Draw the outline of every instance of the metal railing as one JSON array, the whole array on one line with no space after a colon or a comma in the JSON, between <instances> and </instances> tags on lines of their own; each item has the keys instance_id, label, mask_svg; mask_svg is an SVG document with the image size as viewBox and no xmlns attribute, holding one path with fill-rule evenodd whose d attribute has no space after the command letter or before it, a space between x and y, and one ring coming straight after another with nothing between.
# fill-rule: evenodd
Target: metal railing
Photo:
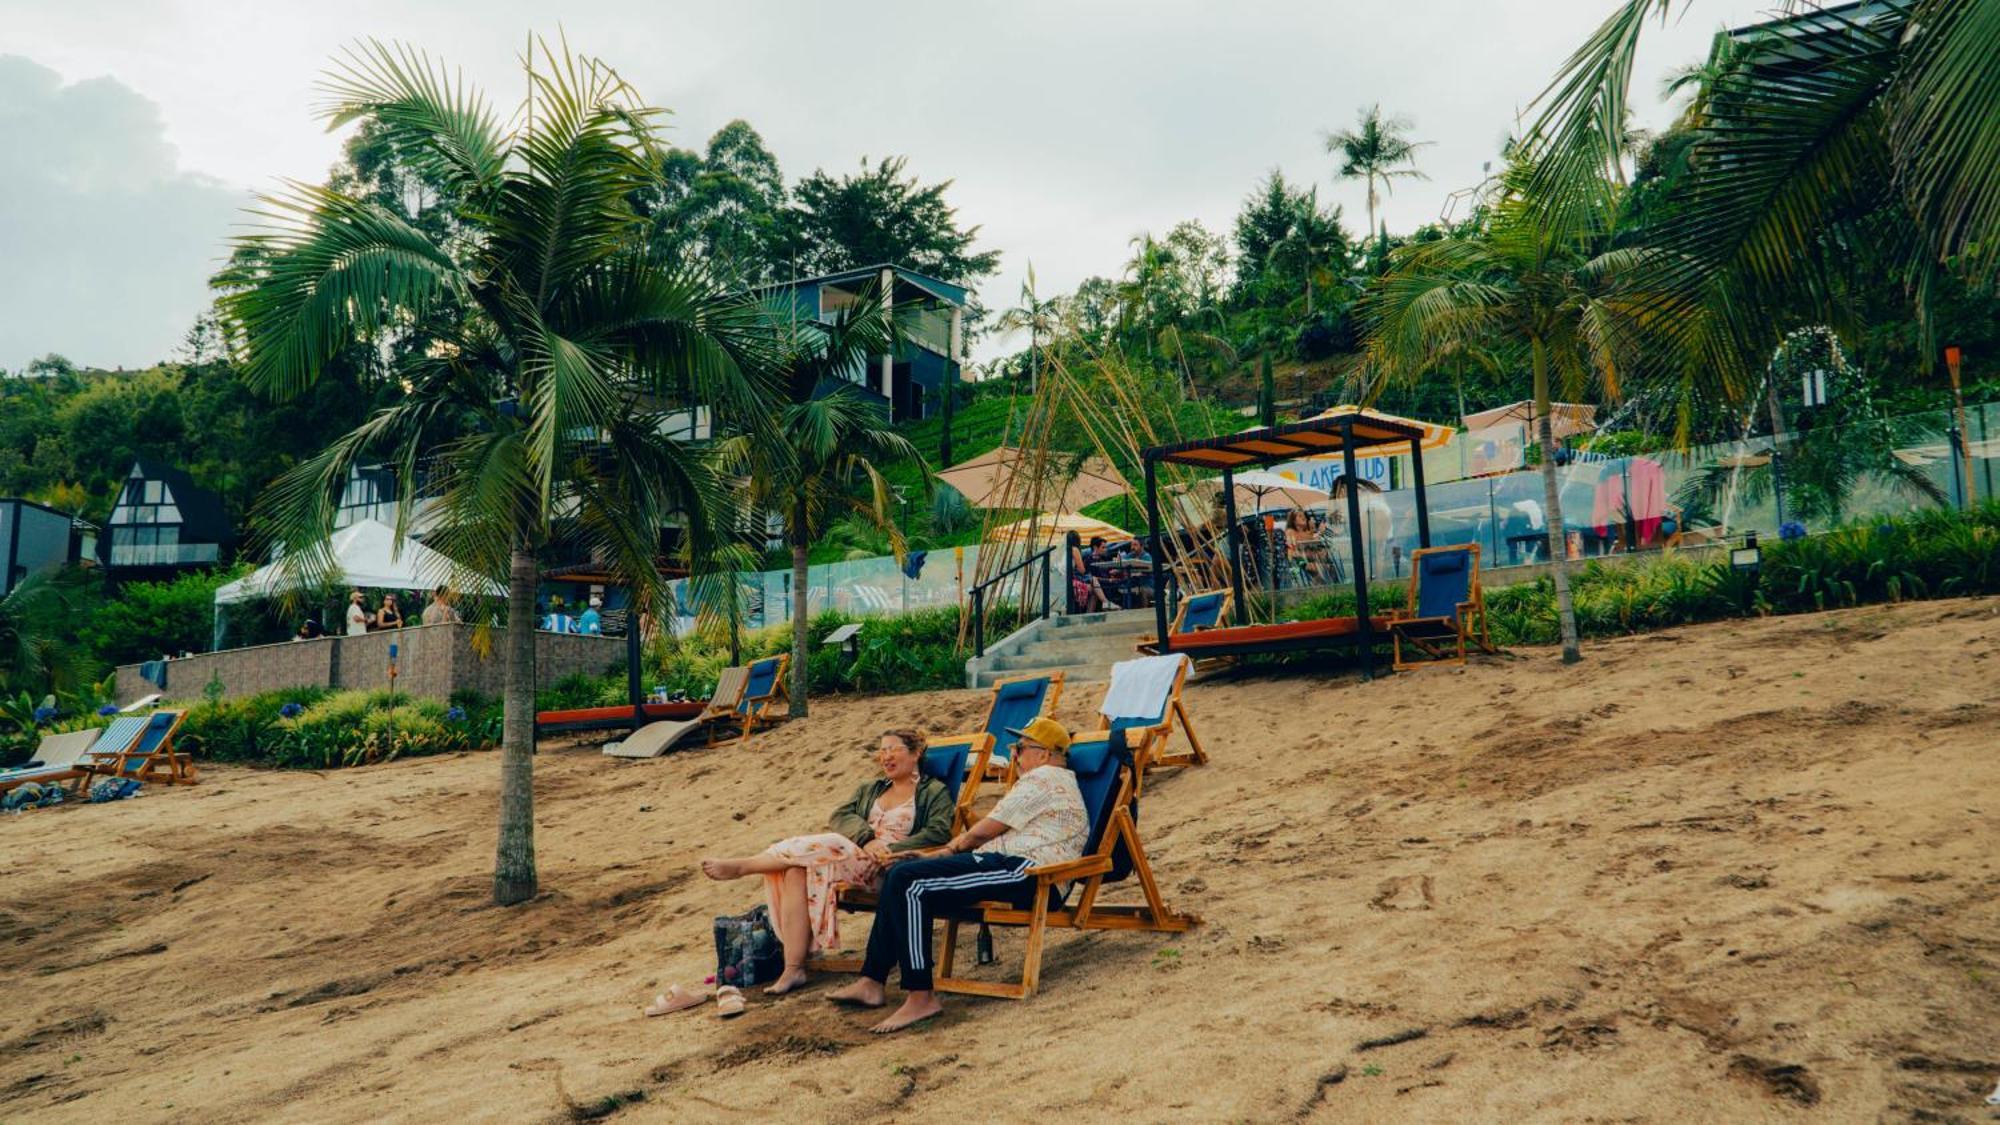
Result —
<instances>
[{"instance_id":1,"label":"metal railing","mask_svg":"<svg viewBox=\"0 0 2000 1125\"><path fill-rule=\"evenodd\" d=\"M1049 617L1051 610L1051 592L1052 558L1058 547L1051 545L1015 564L999 574L973 587L969 593L972 613L975 656L984 656L984 631L987 590L1040 562L1040 612L1034 620Z\"/></svg>"}]
</instances>

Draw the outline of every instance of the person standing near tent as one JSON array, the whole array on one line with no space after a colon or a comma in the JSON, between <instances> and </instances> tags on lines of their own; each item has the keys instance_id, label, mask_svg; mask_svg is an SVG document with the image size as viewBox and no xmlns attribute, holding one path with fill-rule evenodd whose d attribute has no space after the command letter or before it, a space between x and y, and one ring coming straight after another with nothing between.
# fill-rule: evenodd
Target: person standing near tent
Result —
<instances>
[{"instance_id":1,"label":"person standing near tent","mask_svg":"<svg viewBox=\"0 0 2000 1125\"><path fill-rule=\"evenodd\" d=\"M363 594L360 590L353 590L350 594L349 604L346 613L346 634L350 636L366 635L375 619L366 607Z\"/></svg>"},{"instance_id":2,"label":"person standing near tent","mask_svg":"<svg viewBox=\"0 0 2000 1125\"><path fill-rule=\"evenodd\" d=\"M602 603L602 598L594 594L589 597L587 608L577 618L577 632L586 635L602 635L602 621L600 610Z\"/></svg>"},{"instance_id":3,"label":"person standing near tent","mask_svg":"<svg viewBox=\"0 0 2000 1125\"><path fill-rule=\"evenodd\" d=\"M373 622L373 627L378 630L400 629L404 624L395 593L389 593L384 595L381 607Z\"/></svg>"},{"instance_id":4,"label":"person standing near tent","mask_svg":"<svg viewBox=\"0 0 2000 1125\"><path fill-rule=\"evenodd\" d=\"M433 625L459 623L462 619L452 604L452 594L448 586L440 585L434 591L431 599L419 618L422 625Z\"/></svg>"}]
</instances>

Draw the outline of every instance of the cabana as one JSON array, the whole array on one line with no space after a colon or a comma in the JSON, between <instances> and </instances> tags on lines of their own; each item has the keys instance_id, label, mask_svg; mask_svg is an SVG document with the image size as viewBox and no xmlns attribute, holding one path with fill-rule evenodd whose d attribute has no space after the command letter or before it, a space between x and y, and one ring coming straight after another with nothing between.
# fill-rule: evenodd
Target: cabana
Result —
<instances>
[{"instance_id":1,"label":"cabana","mask_svg":"<svg viewBox=\"0 0 2000 1125\"><path fill-rule=\"evenodd\" d=\"M426 590L448 583L464 591L498 599L507 596L504 586L472 574L440 552L410 538L398 543L394 529L377 521L365 518L335 532L324 547L333 567L333 578L340 586L363 589ZM219 587L214 596L214 648L220 649L223 641L223 606L280 594L297 582L296 575L288 573L282 560L264 566L248 576ZM329 623L329 631L337 631L337 623Z\"/></svg>"},{"instance_id":2,"label":"cabana","mask_svg":"<svg viewBox=\"0 0 2000 1125\"><path fill-rule=\"evenodd\" d=\"M1229 575L1234 596L1236 624L1195 634L1170 634L1165 594L1166 566L1154 569L1154 604L1161 654L1178 651L1200 658L1352 646L1361 656L1364 678L1372 675L1373 645L1387 639L1387 617L1371 613L1359 492L1348 488L1346 497L1356 617L1261 625L1249 624L1240 563L1243 539L1235 502L1235 475L1238 469L1253 469L1293 460L1340 455L1346 480L1356 479L1356 457L1409 452L1420 546L1432 544L1421 454L1427 434L1417 423L1364 410L1329 414L1299 422L1150 448L1143 452L1149 543L1153 558L1164 560L1157 468L1164 464L1219 470L1228 526Z\"/></svg>"}]
</instances>

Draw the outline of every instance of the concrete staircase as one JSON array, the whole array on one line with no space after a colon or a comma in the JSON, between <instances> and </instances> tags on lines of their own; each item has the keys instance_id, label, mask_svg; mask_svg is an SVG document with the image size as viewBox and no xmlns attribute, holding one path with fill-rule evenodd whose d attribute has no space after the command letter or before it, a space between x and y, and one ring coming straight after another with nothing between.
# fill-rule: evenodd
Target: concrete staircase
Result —
<instances>
[{"instance_id":1,"label":"concrete staircase","mask_svg":"<svg viewBox=\"0 0 2000 1125\"><path fill-rule=\"evenodd\" d=\"M967 661L968 687L987 687L999 680L1037 672L1064 671L1070 681L1108 680L1111 664L1136 657L1135 645L1140 637L1155 632L1155 617L1151 608L1063 616L1037 621L990 648L984 658Z\"/></svg>"}]
</instances>

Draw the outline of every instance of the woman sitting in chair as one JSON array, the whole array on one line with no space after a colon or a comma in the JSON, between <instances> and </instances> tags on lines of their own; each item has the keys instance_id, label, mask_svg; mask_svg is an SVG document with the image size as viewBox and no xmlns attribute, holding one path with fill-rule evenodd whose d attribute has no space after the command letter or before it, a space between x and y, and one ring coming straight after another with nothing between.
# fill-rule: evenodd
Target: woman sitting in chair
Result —
<instances>
[{"instance_id":1,"label":"woman sitting in chair","mask_svg":"<svg viewBox=\"0 0 2000 1125\"><path fill-rule=\"evenodd\" d=\"M758 855L735 859L704 859L699 866L709 878L722 880L762 874L767 884L771 920L785 951L785 971L766 991L778 995L799 987L806 979L805 963L813 952L839 948L836 883L875 889L894 854L941 845L953 835L954 798L944 783L919 772L927 742L917 731L897 729L882 734L876 756L883 775L860 785L849 800L831 814L828 832L797 836L777 842Z\"/></svg>"}]
</instances>

